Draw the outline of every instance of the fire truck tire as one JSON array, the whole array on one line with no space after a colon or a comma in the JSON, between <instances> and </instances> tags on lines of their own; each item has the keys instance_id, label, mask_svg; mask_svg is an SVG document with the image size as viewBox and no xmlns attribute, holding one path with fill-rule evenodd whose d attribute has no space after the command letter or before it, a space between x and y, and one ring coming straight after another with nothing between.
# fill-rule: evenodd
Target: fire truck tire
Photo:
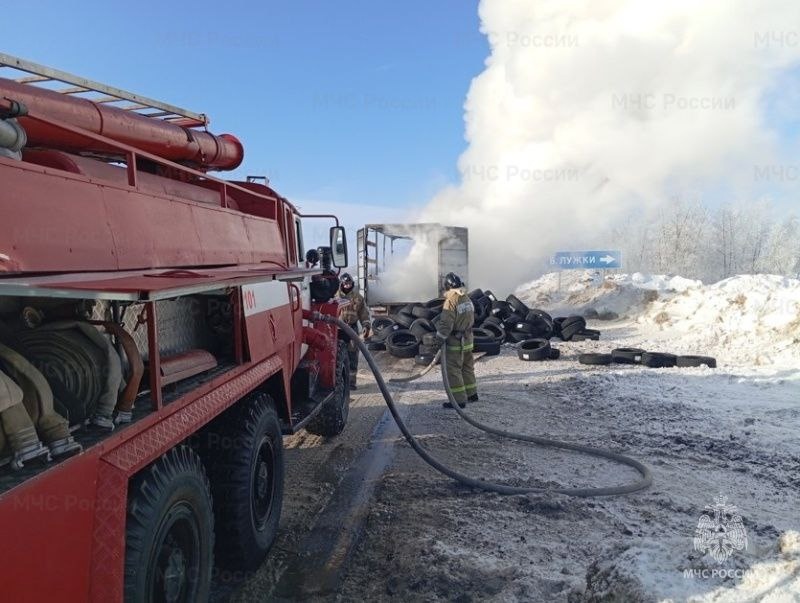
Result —
<instances>
[{"instance_id":1,"label":"fire truck tire","mask_svg":"<svg viewBox=\"0 0 800 603\"><path fill-rule=\"evenodd\" d=\"M169 451L149 467L135 476L130 485L126 529L126 541L124 585L124 600L131 602L144 602L160 600L170 600L190 602L208 600L213 570L214 520L209 482L201 458L188 446L178 446Z\"/></svg>"},{"instance_id":2,"label":"fire truck tire","mask_svg":"<svg viewBox=\"0 0 800 603\"><path fill-rule=\"evenodd\" d=\"M281 426L272 398L263 392L256 392L238 403L212 426L204 439L204 455L209 472L214 503L217 544L216 550L218 563L225 567L250 570L257 568L266 556L276 536L281 513L284 484L284 465Z\"/></svg>"},{"instance_id":3,"label":"fire truck tire","mask_svg":"<svg viewBox=\"0 0 800 603\"><path fill-rule=\"evenodd\" d=\"M336 436L344 430L349 413L350 395L350 376L348 360L347 342L340 340L338 344L336 363L336 380L334 394L322 407L317 415L309 421L306 430L313 434L328 437Z\"/></svg>"}]
</instances>

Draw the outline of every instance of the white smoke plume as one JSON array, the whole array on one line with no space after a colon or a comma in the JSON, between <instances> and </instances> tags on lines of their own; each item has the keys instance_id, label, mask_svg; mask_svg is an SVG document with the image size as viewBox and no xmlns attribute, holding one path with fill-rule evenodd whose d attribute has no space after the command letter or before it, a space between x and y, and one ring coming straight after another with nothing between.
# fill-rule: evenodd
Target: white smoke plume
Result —
<instances>
[{"instance_id":1,"label":"white smoke plume","mask_svg":"<svg viewBox=\"0 0 800 603\"><path fill-rule=\"evenodd\" d=\"M465 106L467 149L458 161L462 182L437 194L419 219L470 228L470 286L506 291L542 272L544 259L556 250L581 250L609 243L605 237L614 224L634 211L650 212L677 196L722 194L735 200L752 194L756 166L797 164L797 157L780 157L776 133L768 128L764 98L800 57L800 3L795 0L670 0L482 0L478 11L492 50L484 72L473 81Z\"/></svg>"}]
</instances>

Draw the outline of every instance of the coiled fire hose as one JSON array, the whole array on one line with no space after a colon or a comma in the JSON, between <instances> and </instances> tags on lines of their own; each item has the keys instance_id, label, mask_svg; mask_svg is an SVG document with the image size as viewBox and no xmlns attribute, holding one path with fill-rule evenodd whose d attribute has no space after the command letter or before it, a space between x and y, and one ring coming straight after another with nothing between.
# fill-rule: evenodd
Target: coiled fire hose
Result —
<instances>
[{"instance_id":1,"label":"coiled fire hose","mask_svg":"<svg viewBox=\"0 0 800 603\"><path fill-rule=\"evenodd\" d=\"M652 475L649 468L634 459L608 450L541 437L509 432L485 425L471 418L459 407L450 391L447 375L446 353L441 355L441 367L445 388L450 402L462 419L478 429L497 436L536 444L545 447L565 449L596 457L604 458L631 467L641 474L641 479L629 485L597 488L559 488L519 487L485 481L464 475L446 466L431 455L421 446L402 420L392 397L377 365L366 346L355 331L338 318L314 312L312 320L334 323L357 345L370 367L391 414L408 443L420 457L435 469L447 476L465 485L487 491L504 494L553 493L576 497L589 497L614 496L636 492L648 488L652 483Z\"/></svg>"}]
</instances>

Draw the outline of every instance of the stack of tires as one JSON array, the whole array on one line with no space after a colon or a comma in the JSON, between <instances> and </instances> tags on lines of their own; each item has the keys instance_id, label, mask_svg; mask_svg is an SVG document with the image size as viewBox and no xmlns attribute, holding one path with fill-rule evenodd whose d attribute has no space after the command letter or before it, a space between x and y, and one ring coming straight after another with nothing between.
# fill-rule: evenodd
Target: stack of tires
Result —
<instances>
[{"instance_id":1,"label":"stack of tires","mask_svg":"<svg viewBox=\"0 0 800 603\"><path fill-rule=\"evenodd\" d=\"M579 363L587 365L609 365L613 363L645 366L651 368L694 367L706 366L710 368L717 368L716 359L709 356L701 356L687 355L681 356L669 353L655 352L649 352L643 349L635 348L616 348L610 354L598 353L587 353L579 355Z\"/></svg>"}]
</instances>

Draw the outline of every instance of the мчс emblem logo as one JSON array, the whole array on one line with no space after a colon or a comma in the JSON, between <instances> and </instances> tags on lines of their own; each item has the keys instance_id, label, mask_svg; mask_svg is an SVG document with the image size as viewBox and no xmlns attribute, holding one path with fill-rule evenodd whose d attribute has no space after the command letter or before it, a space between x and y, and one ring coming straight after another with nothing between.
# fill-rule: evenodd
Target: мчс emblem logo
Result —
<instances>
[{"instance_id":1,"label":"\u043c\u0447\u0441 emblem logo","mask_svg":"<svg viewBox=\"0 0 800 603\"><path fill-rule=\"evenodd\" d=\"M694 549L700 552L709 554L719 564L723 563L736 551L740 551L746 548L748 543L747 535L742 518L735 505L727 504L727 497L719 496L716 500L714 505L705 506L706 511L699 519L694 538Z\"/></svg>"}]
</instances>

